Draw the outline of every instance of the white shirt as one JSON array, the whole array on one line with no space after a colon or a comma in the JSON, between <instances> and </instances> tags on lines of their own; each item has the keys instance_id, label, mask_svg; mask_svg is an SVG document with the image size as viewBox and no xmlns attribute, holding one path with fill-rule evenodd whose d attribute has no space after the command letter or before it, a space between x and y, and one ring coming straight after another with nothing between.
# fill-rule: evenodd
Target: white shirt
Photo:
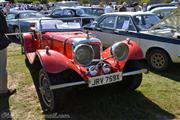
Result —
<instances>
[{"instance_id":1,"label":"white shirt","mask_svg":"<svg viewBox=\"0 0 180 120\"><path fill-rule=\"evenodd\" d=\"M106 6L105 9L105 13L109 13L113 12L113 8L110 6Z\"/></svg>"}]
</instances>

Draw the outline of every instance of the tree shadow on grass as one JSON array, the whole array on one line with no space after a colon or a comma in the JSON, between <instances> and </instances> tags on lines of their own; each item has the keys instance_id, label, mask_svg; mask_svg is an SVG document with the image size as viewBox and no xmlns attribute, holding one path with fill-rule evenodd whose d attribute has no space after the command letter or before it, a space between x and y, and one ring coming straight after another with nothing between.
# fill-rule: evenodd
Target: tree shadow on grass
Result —
<instances>
[{"instance_id":1,"label":"tree shadow on grass","mask_svg":"<svg viewBox=\"0 0 180 120\"><path fill-rule=\"evenodd\" d=\"M170 79L175 81L180 82L180 64L172 64L167 70L162 72L157 72L152 70L150 71L156 74L160 75L164 77L166 77Z\"/></svg>"},{"instance_id":2,"label":"tree shadow on grass","mask_svg":"<svg viewBox=\"0 0 180 120\"><path fill-rule=\"evenodd\" d=\"M173 119L175 116L167 111L163 110L161 107L154 103L146 97L140 92L138 91L128 92L124 93L119 90L116 84L110 84L112 85L98 87L89 89L74 89L67 93L65 98L64 101L60 101L62 106L58 106L59 110L55 113L50 114L46 114L44 115L46 120L50 120L55 118L59 120L63 118L65 119L78 120L162 120ZM37 85L38 77L38 72L39 68L37 67L29 67L30 72L32 76L35 85L36 83ZM39 91L36 86L36 90L39 96L40 96ZM42 101L40 98L40 103L42 103Z\"/></svg>"},{"instance_id":3,"label":"tree shadow on grass","mask_svg":"<svg viewBox=\"0 0 180 120\"><path fill-rule=\"evenodd\" d=\"M114 86L105 86L107 87L102 87L96 88L77 91L67 97L65 102L64 103L65 109L59 113L62 113L69 114L73 120L161 120L170 119L174 118L174 115L164 110L150 100L141 93L141 92L137 91L122 93L121 93L116 89L114 89Z\"/></svg>"},{"instance_id":4,"label":"tree shadow on grass","mask_svg":"<svg viewBox=\"0 0 180 120\"><path fill-rule=\"evenodd\" d=\"M9 97L5 96L0 96L0 120L12 120L11 111L10 113L9 106Z\"/></svg>"}]
</instances>

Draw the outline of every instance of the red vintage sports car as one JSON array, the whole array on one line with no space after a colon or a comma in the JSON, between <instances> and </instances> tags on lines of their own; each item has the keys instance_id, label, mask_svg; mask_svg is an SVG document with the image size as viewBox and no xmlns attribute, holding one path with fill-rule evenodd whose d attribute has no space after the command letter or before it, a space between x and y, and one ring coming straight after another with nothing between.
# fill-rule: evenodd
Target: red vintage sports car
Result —
<instances>
[{"instance_id":1,"label":"red vintage sports car","mask_svg":"<svg viewBox=\"0 0 180 120\"><path fill-rule=\"evenodd\" d=\"M48 110L52 111L56 109L56 104L60 102L56 98L61 95L57 93L57 89L81 85L87 86L87 88L90 88L113 83L119 84L119 87L124 87L124 90L133 90L140 86L142 79L142 73L147 72L147 69L142 67L141 64L143 58L144 60L142 51L138 44L131 40L125 40L121 42L117 42L110 47L103 51L102 44L99 39L93 37L87 32L83 32L78 19L41 19L32 30L32 33L23 33L24 46L25 54L30 64L33 64L38 61L41 65L41 69L39 72L39 77L38 86L43 102L44 107Z\"/></svg>"}]
</instances>

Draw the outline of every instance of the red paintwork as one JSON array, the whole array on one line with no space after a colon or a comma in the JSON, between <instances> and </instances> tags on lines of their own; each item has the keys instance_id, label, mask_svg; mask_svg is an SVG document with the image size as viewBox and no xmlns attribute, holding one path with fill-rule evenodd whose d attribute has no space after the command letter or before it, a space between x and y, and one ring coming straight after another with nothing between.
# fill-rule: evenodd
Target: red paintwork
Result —
<instances>
[{"instance_id":1,"label":"red paintwork","mask_svg":"<svg viewBox=\"0 0 180 120\"><path fill-rule=\"evenodd\" d=\"M59 73L65 70L70 69L71 69L77 72L80 76L86 80L91 76L87 75L88 70L84 67L81 66L74 61L73 56L73 47L72 45L75 38L87 38L87 34L86 34L81 31L76 31L78 32L46 32L42 34L42 40L40 43L40 35L38 32L36 33L37 37L35 39L32 34L28 33L23 34L24 40L24 48L26 56L31 64L33 64L36 58L38 57L44 69L49 73ZM112 58L106 60L107 63L110 63L112 68L113 72L122 71L124 67L127 60L130 59L134 59L136 60L143 59L143 54L140 47L139 48L138 44L133 41L131 41L129 45L125 40L124 43L128 44L130 50L128 59L120 62L118 62ZM107 48L102 54L102 58L107 58L107 57L111 56L110 49L111 48ZM45 47L47 46L51 49L47 52L50 54L47 54ZM93 44L102 45L101 42L93 42ZM103 74L100 69L97 75L99 75Z\"/></svg>"}]
</instances>

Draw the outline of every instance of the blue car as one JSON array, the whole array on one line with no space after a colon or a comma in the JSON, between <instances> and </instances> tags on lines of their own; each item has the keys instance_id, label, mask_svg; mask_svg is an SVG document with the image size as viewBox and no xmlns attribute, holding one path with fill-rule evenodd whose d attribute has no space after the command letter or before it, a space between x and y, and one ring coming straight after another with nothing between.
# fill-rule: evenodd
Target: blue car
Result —
<instances>
[{"instance_id":1,"label":"blue car","mask_svg":"<svg viewBox=\"0 0 180 120\"><path fill-rule=\"evenodd\" d=\"M39 19L40 18L45 16L41 13L36 11L28 10L21 10L15 11L17 10L9 12L6 16L7 24L8 24L9 32L13 32L18 33L21 31L22 32L28 32L30 29L30 27L35 25L35 24Z\"/></svg>"}]
</instances>

